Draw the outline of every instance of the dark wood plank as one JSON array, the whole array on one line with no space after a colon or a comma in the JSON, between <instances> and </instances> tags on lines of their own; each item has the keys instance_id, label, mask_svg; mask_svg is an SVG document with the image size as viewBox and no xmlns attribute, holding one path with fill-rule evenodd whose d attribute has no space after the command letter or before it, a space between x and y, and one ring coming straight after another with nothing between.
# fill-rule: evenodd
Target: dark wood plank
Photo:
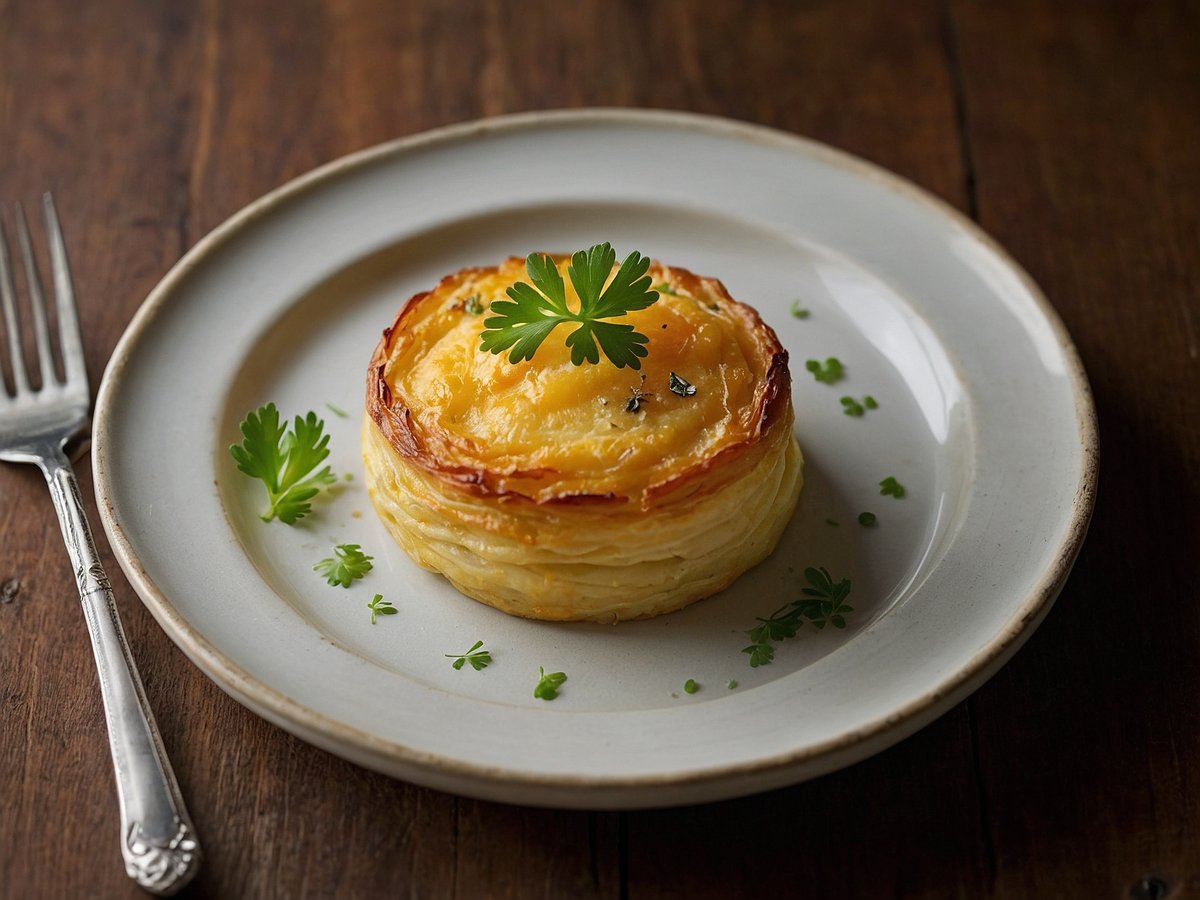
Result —
<instances>
[{"instance_id":1,"label":"dark wood plank","mask_svg":"<svg viewBox=\"0 0 1200 900\"><path fill-rule=\"evenodd\" d=\"M119 334L139 300L179 252L173 223L179 207L173 190L185 151L173 126L187 55L187 20L169 10L149 11L136 4L58 8L3 4L0 8L0 193L6 217L17 199L34 209L41 190L55 190L80 293L80 316L93 390ZM0 738L2 816L0 820L0 894L8 896L136 896L121 868L114 788L95 671L72 576L45 485L36 469L3 465L0 476L0 582L18 581L21 589L0 608L0 679L5 703ZM148 690L157 709L181 702L174 686L186 664L123 585L117 597L136 653L150 671L168 675ZM87 462L79 466L81 488L93 522L97 523ZM177 751L186 735L176 728L164 732L167 744Z\"/></svg>"},{"instance_id":2,"label":"dark wood plank","mask_svg":"<svg viewBox=\"0 0 1200 900\"><path fill-rule=\"evenodd\" d=\"M630 900L684 897L833 897L876 898L911 897L978 898L986 895L991 876L983 814L970 757L971 725L965 705L961 705L918 734L878 756L843 771L792 788L693 809L630 813L628 831Z\"/></svg>"},{"instance_id":3,"label":"dark wood plank","mask_svg":"<svg viewBox=\"0 0 1200 900\"><path fill-rule=\"evenodd\" d=\"M566 899L573 898L619 897L621 888L618 854L619 814L613 813L544 810L462 799L457 802L459 847L455 884L457 897Z\"/></svg>"},{"instance_id":4,"label":"dark wood plank","mask_svg":"<svg viewBox=\"0 0 1200 900\"><path fill-rule=\"evenodd\" d=\"M1094 5L954 3L980 218L1031 271L1063 316L1089 370L1101 422L1101 481L1093 527L1066 592L1031 644L977 698L981 753L998 859L997 897L1045 896L1049 885L1070 896L1126 896L1150 876L1180 892L1200 879L1200 777L1200 669L1197 664L1200 582L1200 405L1196 388L1200 381L1200 164L1194 150L1200 140L1200 16L1194 4Z\"/></svg>"}]
</instances>

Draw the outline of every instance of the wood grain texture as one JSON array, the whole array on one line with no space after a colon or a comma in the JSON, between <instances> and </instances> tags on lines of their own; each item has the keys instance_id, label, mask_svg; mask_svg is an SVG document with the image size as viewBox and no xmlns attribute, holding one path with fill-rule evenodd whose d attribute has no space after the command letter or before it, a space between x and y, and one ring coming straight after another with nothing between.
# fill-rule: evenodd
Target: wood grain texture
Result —
<instances>
[{"instance_id":1,"label":"wood grain texture","mask_svg":"<svg viewBox=\"0 0 1200 900\"><path fill-rule=\"evenodd\" d=\"M1130 5L1103 15L1085 7L1014 3L1000 13L986 2L955 5L980 220L1025 264L1053 301L1076 341L1093 386L1101 424L1101 480L1093 526L1074 574L1056 609L1019 658L977 696L982 769L997 860L996 895L1016 898L1043 895L1047 885L1071 885L1072 896L1125 896L1141 878L1156 877L1183 896L1197 889L1200 839L1197 827L1200 671L1196 660L1200 629L1200 410L1200 296L1200 159L1186 149L1200 140L1200 10L1189 4Z\"/></svg>"},{"instance_id":2,"label":"wood grain texture","mask_svg":"<svg viewBox=\"0 0 1200 900\"><path fill-rule=\"evenodd\" d=\"M300 742L233 703L182 656L118 577L117 600L154 709L209 857L189 897L653 898L683 896L1048 897L1186 896L1200 887L1200 552L1200 52L1200 12L1191 4L1098 5L942 0L574 2L267 0L100 0L90 3L0 1L0 214L53 188L68 233L93 384L140 300L183 251L250 200L338 155L438 125L518 110L587 105L687 109L757 122L825 141L897 171L979 219L1041 283L1075 338L1093 383L1103 431L1100 502L1078 566L1054 611L1023 651L970 700L893 749L839 773L766 795L687 809L620 814L536 810L463 799L380 777ZM139 897L119 866L113 789L91 656L52 510L38 472L0 465L0 898ZM82 488L97 525L86 463Z\"/></svg>"}]
</instances>

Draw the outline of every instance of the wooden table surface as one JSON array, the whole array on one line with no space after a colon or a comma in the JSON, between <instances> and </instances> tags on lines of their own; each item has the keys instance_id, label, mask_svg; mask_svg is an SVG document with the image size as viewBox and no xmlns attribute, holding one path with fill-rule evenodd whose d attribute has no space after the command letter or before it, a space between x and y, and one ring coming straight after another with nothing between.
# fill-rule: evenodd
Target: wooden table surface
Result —
<instances>
[{"instance_id":1,"label":"wooden table surface","mask_svg":"<svg viewBox=\"0 0 1200 900\"><path fill-rule=\"evenodd\" d=\"M569 2L118 0L0 0L0 202L11 225L11 203L54 189L70 242L93 389L118 338L150 288L194 242L250 201L293 177L350 151L439 125L514 111L598 105L686 109L760 123L829 143L896 171L971 215L1027 268L1065 320L1091 377L1101 426L1101 488L1090 535L1056 607L1018 656L972 697L896 747L833 775L773 793L693 808L623 813L537 810L460 798L392 780L346 763L271 726L227 697L173 645L118 576L117 604L208 857L187 897L653 898L658 897L1178 897L1200 892L1200 104L1200 6L1190 3L1055 3L976 0ZM117 814L93 664L56 520L36 469L0 465L0 897L136 897L118 857ZM94 525L98 526L87 462L79 470Z\"/></svg>"}]
</instances>

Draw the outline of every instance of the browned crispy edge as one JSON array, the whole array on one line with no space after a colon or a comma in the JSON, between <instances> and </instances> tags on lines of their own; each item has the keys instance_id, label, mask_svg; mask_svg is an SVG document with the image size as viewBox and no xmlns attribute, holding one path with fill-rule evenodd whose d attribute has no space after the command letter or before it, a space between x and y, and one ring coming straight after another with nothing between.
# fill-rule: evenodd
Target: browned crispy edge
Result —
<instances>
[{"instance_id":1,"label":"browned crispy edge","mask_svg":"<svg viewBox=\"0 0 1200 900\"><path fill-rule=\"evenodd\" d=\"M403 457L440 481L475 495L510 501L526 501L548 506L602 503L626 503L630 498L610 493L563 492L539 499L501 486L503 479L515 475L530 478L554 475L553 470L496 473L484 466L476 468L445 463L424 445L412 427L410 410L402 397L394 395L384 376L396 339L420 306L421 301L442 288L449 281L484 269L474 266L442 279L433 291L418 292L401 307L391 325L384 329L368 365L366 384L366 411L389 444ZM790 396L790 377L787 354L773 329L763 321L755 309L732 298L720 280L698 276L685 269L671 267L671 276L694 296L699 296L702 282L715 289L722 302L749 327L757 349L770 358L762 386L756 394L757 420L752 437L728 446L663 481L648 486L639 500L644 504L684 488L718 466L723 466L761 443L787 410Z\"/></svg>"}]
</instances>

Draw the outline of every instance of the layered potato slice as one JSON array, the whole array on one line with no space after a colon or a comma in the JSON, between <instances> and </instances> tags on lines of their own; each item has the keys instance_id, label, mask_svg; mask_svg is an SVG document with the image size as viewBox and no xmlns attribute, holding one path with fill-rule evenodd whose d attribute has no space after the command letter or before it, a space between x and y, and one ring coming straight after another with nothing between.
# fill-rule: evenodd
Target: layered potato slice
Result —
<instances>
[{"instance_id":1,"label":"layered potato slice","mask_svg":"<svg viewBox=\"0 0 1200 900\"><path fill-rule=\"evenodd\" d=\"M640 372L608 363L574 365L564 339L570 327L562 324L543 342L532 359L515 363L479 349L488 305L516 281L527 280L523 259L513 257L496 267L466 269L443 279L433 290L411 298L383 334L368 367L363 449L368 489L380 518L404 550L422 566L441 573L465 594L509 613L538 619L612 622L670 612L723 589L770 553L794 511L802 483L802 457L794 436L787 353L753 309L732 299L720 281L654 262L648 271L654 285L666 287L657 303L619 319L650 338ZM578 302L567 274L568 257L555 257L573 309Z\"/></svg>"}]
</instances>

